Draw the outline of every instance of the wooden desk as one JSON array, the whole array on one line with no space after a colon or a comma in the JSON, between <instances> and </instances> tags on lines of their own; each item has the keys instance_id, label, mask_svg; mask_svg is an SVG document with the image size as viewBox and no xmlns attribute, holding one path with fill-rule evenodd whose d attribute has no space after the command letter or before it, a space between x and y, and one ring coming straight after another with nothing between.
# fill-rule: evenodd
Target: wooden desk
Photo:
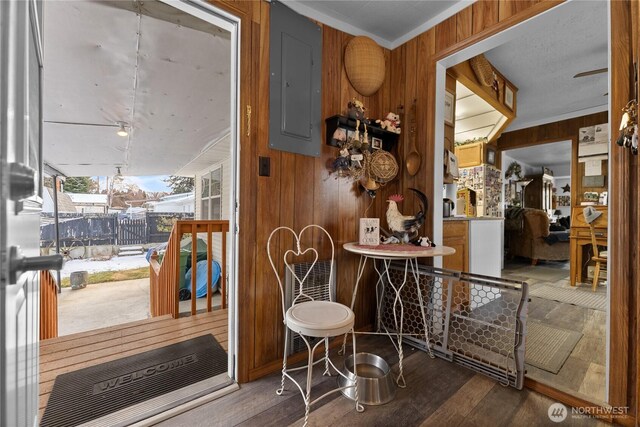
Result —
<instances>
[{"instance_id":1,"label":"wooden desk","mask_svg":"<svg viewBox=\"0 0 640 427\"><path fill-rule=\"evenodd\" d=\"M592 245L589 224L585 221L583 213L583 207L572 207L570 235L570 282L571 286L576 286L576 283L582 283L583 279L583 252L584 246ZM594 206L594 208L603 214L593 223L596 234L597 245L606 247L608 231L607 227L608 219L608 206Z\"/></svg>"}]
</instances>

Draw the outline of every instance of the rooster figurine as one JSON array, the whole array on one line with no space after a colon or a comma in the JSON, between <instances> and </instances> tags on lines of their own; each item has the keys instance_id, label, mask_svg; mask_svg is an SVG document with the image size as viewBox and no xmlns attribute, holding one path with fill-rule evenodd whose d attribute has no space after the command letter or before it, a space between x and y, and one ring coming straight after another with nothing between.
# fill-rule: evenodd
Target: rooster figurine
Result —
<instances>
[{"instance_id":1,"label":"rooster figurine","mask_svg":"<svg viewBox=\"0 0 640 427\"><path fill-rule=\"evenodd\" d=\"M422 244L418 231L421 228L425 221L426 212L428 208L428 200L425 194L414 188L408 188L416 193L421 205L421 209L416 215L412 216L403 215L398 208L397 203L403 201L404 197L399 194L392 195L387 199L388 207L386 213L386 218L390 233L389 239L396 238L402 243L412 243L418 245Z\"/></svg>"}]
</instances>

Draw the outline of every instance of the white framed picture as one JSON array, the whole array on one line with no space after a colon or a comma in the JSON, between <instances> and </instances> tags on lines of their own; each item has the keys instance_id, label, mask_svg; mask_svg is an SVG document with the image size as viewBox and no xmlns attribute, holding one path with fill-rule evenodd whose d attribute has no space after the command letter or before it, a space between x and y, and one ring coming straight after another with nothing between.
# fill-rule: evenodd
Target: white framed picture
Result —
<instances>
[{"instance_id":1,"label":"white framed picture","mask_svg":"<svg viewBox=\"0 0 640 427\"><path fill-rule=\"evenodd\" d=\"M454 125L455 109L455 98L454 94L448 91L445 91L445 103L444 116L445 124L452 126Z\"/></svg>"},{"instance_id":2,"label":"white framed picture","mask_svg":"<svg viewBox=\"0 0 640 427\"><path fill-rule=\"evenodd\" d=\"M509 85L505 84L504 97L504 103L509 109L513 110L514 104L514 94L513 90Z\"/></svg>"},{"instance_id":3,"label":"white framed picture","mask_svg":"<svg viewBox=\"0 0 640 427\"><path fill-rule=\"evenodd\" d=\"M379 138L373 137L371 141L371 148L374 149L382 149L382 140Z\"/></svg>"},{"instance_id":4,"label":"white framed picture","mask_svg":"<svg viewBox=\"0 0 640 427\"><path fill-rule=\"evenodd\" d=\"M372 246L376 246L380 244L380 218L360 218L359 239L359 244L362 245Z\"/></svg>"}]
</instances>

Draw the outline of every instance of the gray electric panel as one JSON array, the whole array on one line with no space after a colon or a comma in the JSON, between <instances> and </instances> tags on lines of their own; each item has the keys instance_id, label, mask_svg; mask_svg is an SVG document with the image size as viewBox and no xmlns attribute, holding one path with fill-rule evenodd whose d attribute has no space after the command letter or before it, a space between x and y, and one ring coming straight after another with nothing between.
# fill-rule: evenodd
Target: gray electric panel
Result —
<instances>
[{"instance_id":1,"label":"gray electric panel","mask_svg":"<svg viewBox=\"0 0 640 427\"><path fill-rule=\"evenodd\" d=\"M321 67L322 34L321 28L305 17L298 14L279 2L273 1L271 5L270 20L270 121L269 144L271 148L294 153L318 157L321 150Z\"/></svg>"}]
</instances>

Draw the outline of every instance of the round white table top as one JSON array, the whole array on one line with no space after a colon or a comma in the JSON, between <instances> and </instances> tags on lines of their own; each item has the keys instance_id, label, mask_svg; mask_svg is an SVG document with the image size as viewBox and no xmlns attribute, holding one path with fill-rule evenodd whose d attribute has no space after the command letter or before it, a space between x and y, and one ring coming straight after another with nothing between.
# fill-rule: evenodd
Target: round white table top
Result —
<instances>
[{"instance_id":1,"label":"round white table top","mask_svg":"<svg viewBox=\"0 0 640 427\"><path fill-rule=\"evenodd\" d=\"M409 244L402 245L394 244L373 246L363 245L359 245L357 242L344 243L343 248L347 251L354 253L371 257L392 258L397 258L401 259L410 258L433 257L451 255L455 253L455 249L447 246L425 247L417 246Z\"/></svg>"}]
</instances>

